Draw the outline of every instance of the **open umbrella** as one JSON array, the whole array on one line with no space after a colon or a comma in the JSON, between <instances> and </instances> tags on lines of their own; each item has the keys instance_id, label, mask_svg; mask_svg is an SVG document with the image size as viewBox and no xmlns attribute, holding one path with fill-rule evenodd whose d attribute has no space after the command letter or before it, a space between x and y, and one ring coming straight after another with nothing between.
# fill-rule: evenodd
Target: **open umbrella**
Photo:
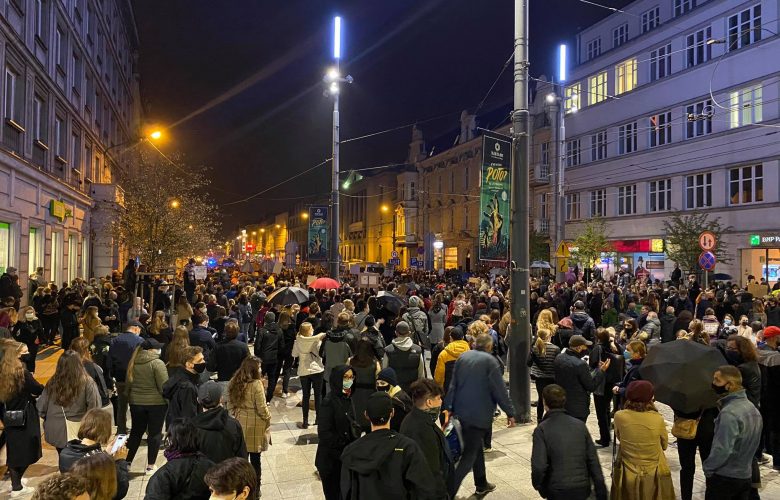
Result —
<instances>
[{"instance_id":1,"label":"open umbrella","mask_svg":"<svg viewBox=\"0 0 780 500\"><path fill-rule=\"evenodd\" d=\"M341 286L337 280L327 277L319 277L308 286L315 289L322 289L326 290L337 289Z\"/></svg>"},{"instance_id":2,"label":"open umbrella","mask_svg":"<svg viewBox=\"0 0 780 500\"><path fill-rule=\"evenodd\" d=\"M730 281L734 279L731 275L724 273L715 273L709 277L714 281Z\"/></svg>"},{"instance_id":3,"label":"open umbrella","mask_svg":"<svg viewBox=\"0 0 780 500\"><path fill-rule=\"evenodd\" d=\"M386 291L380 291L377 295L378 304L397 316L400 312L400 309L406 305L405 300L400 296L392 292Z\"/></svg>"},{"instance_id":4,"label":"open umbrella","mask_svg":"<svg viewBox=\"0 0 780 500\"><path fill-rule=\"evenodd\" d=\"M718 398L711 387L713 373L721 366L728 363L718 349L688 340L677 340L671 342L660 344L651 348L639 371L643 379L653 383L655 390L655 399L682 413L694 413L706 408L714 407Z\"/></svg>"},{"instance_id":5,"label":"open umbrella","mask_svg":"<svg viewBox=\"0 0 780 500\"><path fill-rule=\"evenodd\" d=\"M537 260L531 263L530 268L533 269L551 269L551 267L549 263L545 261L541 261Z\"/></svg>"},{"instance_id":6,"label":"open umbrella","mask_svg":"<svg viewBox=\"0 0 780 500\"><path fill-rule=\"evenodd\" d=\"M290 286L291 287L282 287L272 293L267 299L267 304L278 305L284 305L301 304L309 299L309 292L303 288Z\"/></svg>"}]
</instances>

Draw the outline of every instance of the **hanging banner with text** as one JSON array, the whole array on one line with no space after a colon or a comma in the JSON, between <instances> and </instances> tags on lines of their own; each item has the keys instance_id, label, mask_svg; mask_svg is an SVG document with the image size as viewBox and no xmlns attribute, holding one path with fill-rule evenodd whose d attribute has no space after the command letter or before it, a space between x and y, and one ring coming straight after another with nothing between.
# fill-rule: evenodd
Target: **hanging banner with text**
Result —
<instances>
[{"instance_id":1,"label":"hanging banner with text","mask_svg":"<svg viewBox=\"0 0 780 500\"><path fill-rule=\"evenodd\" d=\"M479 259L485 261L494 261L507 262L509 258L509 230L511 195L511 173L510 169L511 155L511 141L506 139L490 135L483 135L483 153L481 175L480 208Z\"/></svg>"},{"instance_id":2,"label":"hanging banner with text","mask_svg":"<svg viewBox=\"0 0 780 500\"><path fill-rule=\"evenodd\" d=\"M308 261L323 261L327 260L328 253L327 248L329 226L328 225L328 207L322 206L311 206L309 210L308 250Z\"/></svg>"}]
</instances>

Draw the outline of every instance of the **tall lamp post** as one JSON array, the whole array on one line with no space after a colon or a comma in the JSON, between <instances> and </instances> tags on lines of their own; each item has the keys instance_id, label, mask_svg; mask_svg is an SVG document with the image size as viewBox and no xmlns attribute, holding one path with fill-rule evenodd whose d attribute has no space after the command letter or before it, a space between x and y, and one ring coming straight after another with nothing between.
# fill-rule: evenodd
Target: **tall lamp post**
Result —
<instances>
[{"instance_id":1,"label":"tall lamp post","mask_svg":"<svg viewBox=\"0 0 780 500\"><path fill-rule=\"evenodd\" d=\"M339 65L342 53L341 46L341 17L336 16L334 20L334 35L333 56L335 65L327 71L324 80L327 85L326 95L333 97L333 104L332 159L331 220L329 254L329 276L338 280L340 273L339 228L339 149L340 142L339 135L339 98L341 83L351 84L354 79L349 75L342 77L339 69Z\"/></svg>"}]
</instances>

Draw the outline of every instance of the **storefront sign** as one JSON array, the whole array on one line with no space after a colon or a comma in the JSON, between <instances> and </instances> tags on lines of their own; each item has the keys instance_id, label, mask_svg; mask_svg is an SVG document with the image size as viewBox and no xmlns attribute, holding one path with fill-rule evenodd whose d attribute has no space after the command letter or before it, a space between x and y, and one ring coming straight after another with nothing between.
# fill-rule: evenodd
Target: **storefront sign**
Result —
<instances>
[{"instance_id":1,"label":"storefront sign","mask_svg":"<svg viewBox=\"0 0 780 500\"><path fill-rule=\"evenodd\" d=\"M650 242L651 249L650 250L651 253L664 253L664 240L662 239L651 239Z\"/></svg>"},{"instance_id":2,"label":"storefront sign","mask_svg":"<svg viewBox=\"0 0 780 500\"><path fill-rule=\"evenodd\" d=\"M645 240L617 240L611 242L613 251L620 253L639 253L643 252L654 253L664 253L664 239L647 239Z\"/></svg>"},{"instance_id":3,"label":"storefront sign","mask_svg":"<svg viewBox=\"0 0 780 500\"><path fill-rule=\"evenodd\" d=\"M322 206L318 206L309 208L308 255L309 261L322 261L327 260L328 254L327 248L328 240L328 207Z\"/></svg>"},{"instance_id":4,"label":"storefront sign","mask_svg":"<svg viewBox=\"0 0 780 500\"><path fill-rule=\"evenodd\" d=\"M780 234L751 234L750 237L750 245L756 247L780 247Z\"/></svg>"},{"instance_id":5,"label":"storefront sign","mask_svg":"<svg viewBox=\"0 0 780 500\"><path fill-rule=\"evenodd\" d=\"M511 173L510 169L511 153L511 141L491 135L485 134L483 138L480 201L480 210L481 216L479 238L479 259L485 261L497 261L506 262L509 258L509 232L511 193Z\"/></svg>"},{"instance_id":6,"label":"storefront sign","mask_svg":"<svg viewBox=\"0 0 780 500\"><path fill-rule=\"evenodd\" d=\"M64 221L66 215L66 211L65 204L59 201L51 200L49 207L49 212L51 216L57 218L60 222Z\"/></svg>"}]
</instances>

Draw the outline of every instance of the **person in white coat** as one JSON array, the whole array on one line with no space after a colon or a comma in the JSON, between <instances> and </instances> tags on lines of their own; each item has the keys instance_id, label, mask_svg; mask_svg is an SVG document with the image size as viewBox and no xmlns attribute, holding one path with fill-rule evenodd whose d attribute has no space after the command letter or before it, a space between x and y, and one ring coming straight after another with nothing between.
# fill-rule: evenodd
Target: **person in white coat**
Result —
<instances>
[{"instance_id":1,"label":"person in white coat","mask_svg":"<svg viewBox=\"0 0 780 500\"><path fill-rule=\"evenodd\" d=\"M320 400L322 392L324 365L320 353L321 342L325 339L326 333L321 333L313 337L313 327L311 323L303 322L300 327L293 346L292 356L300 358L297 373L300 379L302 390L302 407L303 421L296 425L302 429L307 429L309 425L308 420L310 397L312 389L314 388L315 412L319 413Z\"/></svg>"}]
</instances>

